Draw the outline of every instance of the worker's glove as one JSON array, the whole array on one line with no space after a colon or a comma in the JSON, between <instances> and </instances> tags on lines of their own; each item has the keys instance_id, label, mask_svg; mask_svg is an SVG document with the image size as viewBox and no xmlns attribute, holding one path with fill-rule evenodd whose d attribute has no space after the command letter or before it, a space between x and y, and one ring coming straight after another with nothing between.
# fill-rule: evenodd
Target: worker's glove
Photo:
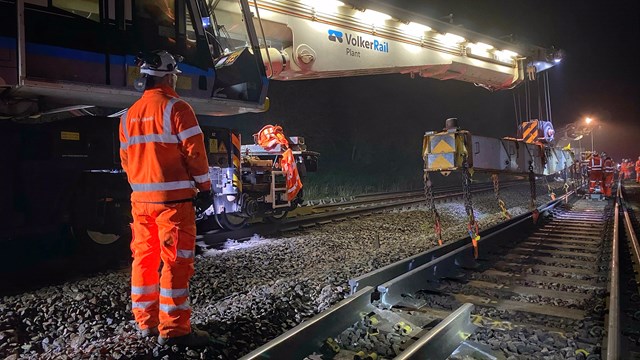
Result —
<instances>
[{"instance_id":1,"label":"worker's glove","mask_svg":"<svg viewBox=\"0 0 640 360\"><path fill-rule=\"evenodd\" d=\"M196 214L201 214L209 208L213 203L213 196L211 191L201 191L199 192L198 192L194 201L194 203L196 210Z\"/></svg>"}]
</instances>

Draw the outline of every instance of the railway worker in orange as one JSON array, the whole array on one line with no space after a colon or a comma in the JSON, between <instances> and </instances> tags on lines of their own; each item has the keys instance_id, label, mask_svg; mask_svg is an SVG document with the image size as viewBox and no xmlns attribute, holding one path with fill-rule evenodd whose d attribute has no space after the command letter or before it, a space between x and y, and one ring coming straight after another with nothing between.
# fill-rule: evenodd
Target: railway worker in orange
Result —
<instances>
[{"instance_id":1,"label":"railway worker in orange","mask_svg":"<svg viewBox=\"0 0 640 360\"><path fill-rule=\"evenodd\" d=\"M631 179L632 177L632 173L634 165L631 159L625 159L626 166L625 173L625 179Z\"/></svg>"},{"instance_id":2,"label":"railway worker in orange","mask_svg":"<svg viewBox=\"0 0 640 360\"><path fill-rule=\"evenodd\" d=\"M640 183L640 157L639 155L637 162L636 160L635 164L636 182L636 183Z\"/></svg>"},{"instance_id":3,"label":"railway worker in orange","mask_svg":"<svg viewBox=\"0 0 640 360\"><path fill-rule=\"evenodd\" d=\"M602 159L598 153L594 153L591 159L588 163L588 168L587 166L589 181L589 193L594 193L597 186L599 186L601 190L603 186L602 184L603 180L603 163Z\"/></svg>"},{"instance_id":4,"label":"railway worker in orange","mask_svg":"<svg viewBox=\"0 0 640 360\"><path fill-rule=\"evenodd\" d=\"M190 320L191 311L189 303L189 280L194 271L194 261L196 229L194 203L200 208L208 208L212 202L211 185L203 135L192 108L175 93L178 70L176 58L165 51L157 51L137 61L142 77L138 84L142 84L144 92L141 98L133 104L121 118L119 134L121 145L120 152L121 162L133 191L131 196L133 221L131 246L133 257L131 281L132 312L143 337L158 336L157 343L170 345L203 346L212 341L208 333L191 327ZM159 275L161 260L162 268Z\"/></svg>"},{"instance_id":5,"label":"railway worker in orange","mask_svg":"<svg viewBox=\"0 0 640 360\"><path fill-rule=\"evenodd\" d=\"M626 179L627 167L627 160L623 158L620 164L619 177L621 181L625 180Z\"/></svg>"},{"instance_id":6,"label":"railway worker in orange","mask_svg":"<svg viewBox=\"0 0 640 360\"><path fill-rule=\"evenodd\" d=\"M603 152L601 157L604 158L603 169L604 176L603 177L603 192L605 197L612 197L612 189L614 181L615 165L612 159L607 154Z\"/></svg>"}]
</instances>

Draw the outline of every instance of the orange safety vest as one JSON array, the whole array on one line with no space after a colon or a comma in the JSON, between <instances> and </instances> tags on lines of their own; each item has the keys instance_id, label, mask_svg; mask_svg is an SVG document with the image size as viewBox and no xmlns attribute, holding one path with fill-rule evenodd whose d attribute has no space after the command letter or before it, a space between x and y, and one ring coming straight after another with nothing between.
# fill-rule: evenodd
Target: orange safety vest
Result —
<instances>
[{"instance_id":1,"label":"orange safety vest","mask_svg":"<svg viewBox=\"0 0 640 360\"><path fill-rule=\"evenodd\" d=\"M615 169L613 161L610 159L606 159L604 162L604 170L605 174L613 174Z\"/></svg>"},{"instance_id":2,"label":"orange safety vest","mask_svg":"<svg viewBox=\"0 0 640 360\"><path fill-rule=\"evenodd\" d=\"M289 201L294 199L302 188L302 183L297 168L296 162L291 149L287 149L282 155L280 162L281 167L286 176L287 197ZM268 151L273 150L277 145L281 145L283 149L288 147L288 142L280 126L266 125L256 134L257 143Z\"/></svg>"},{"instance_id":3,"label":"orange safety vest","mask_svg":"<svg viewBox=\"0 0 640 360\"><path fill-rule=\"evenodd\" d=\"M590 171L601 171L602 169L603 164L602 163L602 159L599 157L594 156L591 160L589 165L590 165L588 169Z\"/></svg>"},{"instance_id":4,"label":"orange safety vest","mask_svg":"<svg viewBox=\"0 0 640 360\"><path fill-rule=\"evenodd\" d=\"M635 163L635 168L636 172L640 172L640 160L637 160Z\"/></svg>"},{"instance_id":5,"label":"orange safety vest","mask_svg":"<svg viewBox=\"0 0 640 360\"><path fill-rule=\"evenodd\" d=\"M164 86L145 91L140 99L133 104L121 118L119 136L121 145L120 152L122 166L127 174L132 190L131 202L163 202L193 199L197 190L206 191L211 189L208 164L203 135L191 106L179 98L174 89Z\"/></svg>"}]
</instances>

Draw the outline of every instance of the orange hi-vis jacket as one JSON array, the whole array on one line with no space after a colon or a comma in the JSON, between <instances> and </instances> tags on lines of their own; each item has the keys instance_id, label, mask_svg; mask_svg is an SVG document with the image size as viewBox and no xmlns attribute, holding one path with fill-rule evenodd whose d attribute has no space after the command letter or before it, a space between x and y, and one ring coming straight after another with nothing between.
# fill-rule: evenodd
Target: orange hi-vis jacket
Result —
<instances>
[{"instance_id":1,"label":"orange hi-vis jacket","mask_svg":"<svg viewBox=\"0 0 640 360\"><path fill-rule=\"evenodd\" d=\"M273 150L277 145L281 145L283 149L286 149L282 155L280 162L282 170L286 175L287 199L291 201L296 198L297 195L303 186L298 172L296 162L292 150L288 148L288 141L284 135L281 126L266 125L256 134L258 145L259 145L269 151Z\"/></svg>"},{"instance_id":2,"label":"orange hi-vis jacket","mask_svg":"<svg viewBox=\"0 0 640 360\"><path fill-rule=\"evenodd\" d=\"M603 169L605 174L612 174L615 172L615 168L614 163L612 159L605 159L604 162Z\"/></svg>"},{"instance_id":3,"label":"orange hi-vis jacket","mask_svg":"<svg viewBox=\"0 0 640 360\"><path fill-rule=\"evenodd\" d=\"M131 202L154 202L159 203L193 199L197 190L206 191L211 189L208 164L203 135L191 106L179 98L176 92L168 86L146 90L138 101L133 104L121 118L119 136L121 145L120 154L122 166L127 174L132 190Z\"/></svg>"},{"instance_id":4,"label":"orange hi-vis jacket","mask_svg":"<svg viewBox=\"0 0 640 360\"><path fill-rule=\"evenodd\" d=\"M635 170L636 172L640 172L640 160L637 160L635 163Z\"/></svg>"}]
</instances>

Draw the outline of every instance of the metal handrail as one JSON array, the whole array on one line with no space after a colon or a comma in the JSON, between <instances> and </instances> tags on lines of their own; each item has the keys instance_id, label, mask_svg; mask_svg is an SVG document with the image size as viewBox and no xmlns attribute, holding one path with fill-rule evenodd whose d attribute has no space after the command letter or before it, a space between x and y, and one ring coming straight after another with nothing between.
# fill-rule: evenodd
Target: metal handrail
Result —
<instances>
[{"instance_id":1,"label":"metal handrail","mask_svg":"<svg viewBox=\"0 0 640 360\"><path fill-rule=\"evenodd\" d=\"M273 77L273 64L270 56L266 37L265 35L263 26L261 18L259 12L258 5L256 0L253 0L255 10L257 19L260 26L261 31L264 44L265 48L266 55L269 63L269 66L270 74L266 76L270 79ZM258 45L259 47L259 42Z\"/></svg>"}]
</instances>

